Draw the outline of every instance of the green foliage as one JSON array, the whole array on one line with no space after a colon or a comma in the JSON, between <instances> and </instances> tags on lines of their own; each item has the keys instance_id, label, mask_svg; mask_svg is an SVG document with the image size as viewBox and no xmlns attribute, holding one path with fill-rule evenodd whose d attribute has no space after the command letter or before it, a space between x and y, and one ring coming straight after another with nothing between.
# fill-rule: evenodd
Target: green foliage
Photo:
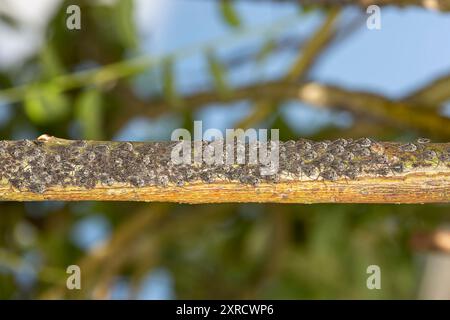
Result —
<instances>
[{"instance_id":1,"label":"green foliage","mask_svg":"<svg viewBox=\"0 0 450 320\"><path fill-rule=\"evenodd\" d=\"M36 125L42 125L53 124L59 121L66 119L69 114L70 110L69 102L66 97L62 94L57 86L50 83L50 84L32 87L27 91L24 104L25 106L25 112L28 118Z\"/></svg>"},{"instance_id":2,"label":"green foliage","mask_svg":"<svg viewBox=\"0 0 450 320\"><path fill-rule=\"evenodd\" d=\"M235 9L233 1L229 0L220 0L220 10L223 21L229 25L230 27L237 28L241 26L241 22L238 14Z\"/></svg>"},{"instance_id":3,"label":"green foliage","mask_svg":"<svg viewBox=\"0 0 450 320\"><path fill-rule=\"evenodd\" d=\"M224 67L220 62L213 52L207 52L207 58L210 74L213 80L214 86L221 96L226 96L230 94L230 89L228 83L226 79L226 71Z\"/></svg>"},{"instance_id":4,"label":"green foliage","mask_svg":"<svg viewBox=\"0 0 450 320\"><path fill-rule=\"evenodd\" d=\"M162 66L162 72L163 92L165 99L169 102L170 106L174 107L178 107L180 104L180 100L176 86L175 69L175 64L173 58L167 58L164 62Z\"/></svg>"},{"instance_id":5,"label":"green foliage","mask_svg":"<svg viewBox=\"0 0 450 320\"><path fill-rule=\"evenodd\" d=\"M307 15L317 11L321 8L316 5L299 5L299 10L300 14L305 15Z\"/></svg>"},{"instance_id":6,"label":"green foliage","mask_svg":"<svg viewBox=\"0 0 450 320\"><path fill-rule=\"evenodd\" d=\"M134 0L118 0L117 6L113 12L116 14L116 19L117 23L115 25L119 40L125 48L129 48L133 49L137 48L138 42L135 23L134 22L134 16L133 12L134 6Z\"/></svg>"},{"instance_id":7,"label":"green foliage","mask_svg":"<svg viewBox=\"0 0 450 320\"><path fill-rule=\"evenodd\" d=\"M272 53L276 46L276 42L275 39L271 38L269 38L269 39L265 41L261 49L258 53L256 57L256 61L259 63L261 63Z\"/></svg>"},{"instance_id":8,"label":"green foliage","mask_svg":"<svg viewBox=\"0 0 450 320\"><path fill-rule=\"evenodd\" d=\"M274 120L271 124L271 128L278 128L279 130L279 139L282 141L286 141L292 138L295 134L294 132L289 126L286 122L284 118L278 113L275 114L275 116ZM275 103L274 109L276 110L276 108L280 105L276 103Z\"/></svg>"},{"instance_id":9,"label":"green foliage","mask_svg":"<svg viewBox=\"0 0 450 320\"><path fill-rule=\"evenodd\" d=\"M76 118L81 127L82 137L83 139L94 140L103 140L103 115L104 111L102 103L102 97L100 92L96 89L87 89L79 95L75 103L75 108Z\"/></svg>"},{"instance_id":10,"label":"green foliage","mask_svg":"<svg viewBox=\"0 0 450 320\"><path fill-rule=\"evenodd\" d=\"M3 24L7 25L8 27L16 29L17 27L18 29L18 24L16 20L12 17L4 12L0 12L0 23Z\"/></svg>"},{"instance_id":11,"label":"green foliage","mask_svg":"<svg viewBox=\"0 0 450 320\"><path fill-rule=\"evenodd\" d=\"M43 79L50 79L57 76L64 74L65 70L63 64L62 64L56 51L51 46L47 45L42 48L39 57L39 61L41 69Z\"/></svg>"}]
</instances>

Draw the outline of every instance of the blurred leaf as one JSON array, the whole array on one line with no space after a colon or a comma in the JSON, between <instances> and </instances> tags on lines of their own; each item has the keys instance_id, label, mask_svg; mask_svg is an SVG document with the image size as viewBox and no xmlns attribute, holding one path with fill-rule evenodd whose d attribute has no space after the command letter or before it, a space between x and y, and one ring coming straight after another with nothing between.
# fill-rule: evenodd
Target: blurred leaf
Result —
<instances>
[{"instance_id":1,"label":"blurred leaf","mask_svg":"<svg viewBox=\"0 0 450 320\"><path fill-rule=\"evenodd\" d=\"M19 26L17 21L12 17L4 12L0 12L0 23L2 23L12 28L18 28Z\"/></svg>"},{"instance_id":2,"label":"blurred leaf","mask_svg":"<svg viewBox=\"0 0 450 320\"><path fill-rule=\"evenodd\" d=\"M226 71L224 67L217 58L212 52L208 52L207 55L207 59L209 67L209 70L214 82L214 85L217 90L221 96L226 96L230 93L230 89L227 83L226 78Z\"/></svg>"},{"instance_id":3,"label":"blurred leaf","mask_svg":"<svg viewBox=\"0 0 450 320\"><path fill-rule=\"evenodd\" d=\"M167 58L164 62L162 68L163 76L162 74L163 80L163 92L165 97L169 102L172 106L176 107L180 105L180 99L177 92L175 80L174 62L172 58Z\"/></svg>"},{"instance_id":4,"label":"blurred leaf","mask_svg":"<svg viewBox=\"0 0 450 320\"><path fill-rule=\"evenodd\" d=\"M245 234L244 244L242 249L244 252L246 258L253 261L257 261L262 258L264 254L267 250L267 244L269 240L268 238L271 234L271 229L272 227L268 220L269 219L263 219L254 223Z\"/></svg>"},{"instance_id":5,"label":"blurred leaf","mask_svg":"<svg viewBox=\"0 0 450 320\"><path fill-rule=\"evenodd\" d=\"M116 17L117 23L114 24L120 41L125 48L136 48L138 44L138 40L137 36L136 27L134 20L134 0L119 0L114 11L116 13Z\"/></svg>"},{"instance_id":6,"label":"blurred leaf","mask_svg":"<svg viewBox=\"0 0 450 320\"><path fill-rule=\"evenodd\" d=\"M11 87L13 85L10 78L9 77L6 73L1 73L0 71L0 87L4 88L9 87Z\"/></svg>"},{"instance_id":7,"label":"blurred leaf","mask_svg":"<svg viewBox=\"0 0 450 320\"><path fill-rule=\"evenodd\" d=\"M46 80L47 79L63 74L65 70L59 59L59 57L55 51L51 46L47 45L42 48L39 56L40 62L42 68L43 76Z\"/></svg>"},{"instance_id":8,"label":"blurred leaf","mask_svg":"<svg viewBox=\"0 0 450 320\"><path fill-rule=\"evenodd\" d=\"M230 26L234 28L240 27L241 26L241 22L237 13L234 6L233 1L227 0L221 0L220 3L220 8L223 20Z\"/></svg>"},{"instance_id":9,"label":"blurred leaf","mask_svg":"<svg viewBox=\"0 0 450 320\"><path fill-rule=\"evenodd\" d=\"M80 124L82 131L82 135L84 139L93 140L101 140L103 137L103 112L102 97L100 93L97 89L88 89L80 94L75 104L75 110L76 118Z\"/></svg>"},{"instance_id":10,"label":"blurred leaf","mask_svg":"<svg viewBox=\"0 0 450 320\"><path fill-rule=\"evenodd\" d=\"M320 9L321 8L316 5L300 5L299 8L300 14L303 15L307 15L313 13L315 11Z\"/></svg>"},{"instance_id":11,"label":"blurred leaf","mask_svg":"<svg viewBox=\"0 0 450 320\"><path fill-rule=\"evenodd\" d=\"M275 49L276 45L276 41L272 38L270 38L264 43L261 49L258 53L256 57L256 61L259 63L260 63L266 59L272 52Z\"/></svg>"},{"instance_id":12,"label":"blurred leaf","mask_svg":"<svg viewBox=\"0 0 450 320\"><path fill-rule=\"evenodd\" d=\"M38 125L42 125L51 124L64 119L68 116L70 110L67 98L61 93L56 85L50 84L37 86L32 87L26 92L24 104L26 114L31 121Z\"/></svg>"},{"instance_id":13,"label":"blurred leaf","mask_svg":"<svg viewBox=\"0 0 450 320\"><path fill-rule=\"evenodd\" d=\"M282 141L287 141L293 139L295 139L297 135L295 133L292 129L287 123L283 117L282 114L278 113L275 118L271 126L273 128L279 129L279 139ZM278 110L279 106L281 105L277 104L274 110Z\"/></svg>"}]
</instances>

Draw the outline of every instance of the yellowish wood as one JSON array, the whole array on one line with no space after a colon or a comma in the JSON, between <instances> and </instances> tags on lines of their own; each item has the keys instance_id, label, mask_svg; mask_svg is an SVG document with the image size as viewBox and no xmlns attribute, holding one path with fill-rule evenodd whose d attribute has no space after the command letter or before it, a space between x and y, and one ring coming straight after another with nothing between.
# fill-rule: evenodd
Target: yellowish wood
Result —
<instances>
[{"instance_id":1,"label":"yellowish wood","mask_svg":"<svg viewBox=\"0 0 450 320\"><path fill-rule=\"evenodd\" d=\"M102 201L136 201L157 202L202 203L251 202L296 203L439 203L450 202L450 171L432 174L424 172L388 177L366 177L353 180L321 181L285 181L277 183L262 183L256 186L244 185L239 183L219 182L208 184L201 182L192 183L181 187L171 185L164 187L158 187L154 186L138 188L122 185L114 185L110 187L97 185L93 190L76 187L54 187L41 194L19 191L3 183L0 186L0 199L12 201L41 201L52 200L75 201L91 200Z\"/></svg>"}]
</instances>

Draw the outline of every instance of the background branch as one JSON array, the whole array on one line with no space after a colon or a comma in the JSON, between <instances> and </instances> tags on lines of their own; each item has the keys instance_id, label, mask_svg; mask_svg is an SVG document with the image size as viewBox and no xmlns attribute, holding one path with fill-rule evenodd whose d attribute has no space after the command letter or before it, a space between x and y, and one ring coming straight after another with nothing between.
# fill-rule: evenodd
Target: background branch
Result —
<instances>
[{"instance_id":1,"label":"background branch","mask_svg":"<svg viewBox=\"0 0 450 320\"><path fill-rule=\"evenodd\" d=\"M348 110L355 114L364 115L395 125L401 128L407 128L435 137L446 139L450 138L450 119L439 114L434 110L406 102L392 100L381 95L360 91L350 90L336 86L312 82L308 82L303 84L275 82L270 82L242 87L234 89L229 96L220 96L216 91L207 91L183 96L183 108L194 109L216 102L224 103L252 99L277 100L297 100L315 107ZM164 99L150 101L142 104L140 114L148 116L155 116L167 109L168 105Z\"/></svg>"},{"instance_id":2,"label":"background branch","mask_svg":"<svg viewBox=\"0 0 450 320\"><path fill-rule=\"evenodd\" d=\"M405 98L405 101L430 107L431 108L436 108L440 107L444 103L450 100L450 74L446 74L441 76L417 90L412 94Z\"/></svg>"}]
</instances>

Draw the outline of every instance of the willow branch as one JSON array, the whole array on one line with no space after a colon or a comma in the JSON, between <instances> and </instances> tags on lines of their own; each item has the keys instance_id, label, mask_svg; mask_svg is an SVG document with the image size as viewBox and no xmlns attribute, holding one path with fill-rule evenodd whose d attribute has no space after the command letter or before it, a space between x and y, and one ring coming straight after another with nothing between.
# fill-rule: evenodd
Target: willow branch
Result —
<instances>
[{"instance_id":1,"label":"willow branch","mask_svg":"<svg viewBox=\"0 0 450 320\"><path fill-rule=\"evenodd\" d=\"M214 91L207 91L185 96L182 99L184 108L195 109L213 103L226 103L244 100L296 100L317 107L343 110L347 110L355 114L365 116L389 123L401 128L405 128L417 131L425 135L447 139L450 139L450 119L439 114L435 110L423 107L409 102L392 100L381 95L360 91L356 91L336 86L312 82L301 84L275 81L266 83L253 85L234 89L229 96L222 96ZM165 100L154 100L142 104L140 115L153 117L167 111L169 107Z\"/></svg>"},{"instance_id":2,"label":"willow branch","mask_svg":"<svg viewBox=\"0 0 450 320\"><path fill-rule=\"evenodd\" d=\"M182 48L166 55L157 56L145 55L140 56L95 68L62 75L45 81L37 81L9 88L0 88L0 99L9 103L13 103L23 101L28 91L33 88L50 85L58 89L60 93L88 86L102 86L107 84L114 83L118 80L141 74L153 67L161 66L168 59L179 60L197 54L215 49L220 45L231 44L251 36L257 36L265 33L269 33L274 35L279 34L286 28L291 27L303 19L297 14L292 16L278 20L271 24L237 30L220 38Z\"/></svg>"},{"instance_id":3,"label":"willow branch","mask_svg":"<svg viewBox=\"0 0 450 320\"><path fill-rule=\"evenodd\" d=\"M392 100L380 95L364 92L352 91L334 86L324 85L316 83L309 83L300 87L297 92L297 97L303 102L319 107L335 107L351 111L357 114L366 115L402 127L418 131L430 136L450 138L450 128L443 127L450 125L450 119L439 114L434 110L424 108L419 105L410 104L403 101Z\"/></svg>"},{"instance_id":4,"label":"willow branch","mask_svg":"<svg viewBox=\"0 0 450 320\"><path fill-rule=\"evenodd\" d=\"M436 79L417 90L412 94L408 96L405 100L410 103L420 104L426 106L430 108L438 108L444 103L450 100L450 75L446 74Z\"/></svg>"},{"instance_id":5,"label":"willow branch","mask_svg":"<svg viewBox=\"0 0 450 320\"><path fill-rule=\"evenodd\" d=\"M332 9L327 15L322 24L306 42L297 55L297 57L282 81L287 82L298 81L304 78L324 49L336 33L335 30L335 25L338 19L340 10L338 9ZM261 121L271 114L274 108L278 104L274 101L260 100L255 103L252 113L248 117L241 119L237 125L240 128L248 128Z\"/></svg>"},{"instance_id":6,"label":"willow branch","mask_svg":"<svg viewBox=\"0 0 450 320\"><path fill-rule=\"evenodd\" d=\"M450 186L450 143L419 143L402 145L394 142L375 142L369 139L355 141L342 139L320 143L304 140L281 143L270 152L279 152L276 171L269 174L263 172L267 165L274 166L275 162L249 162L248 156L243 163L226 164L199 162L176 164L171 158L177 142L155 142L141 143L119 142L73 141L44 136L35 141L2 141L0 145L1 178L0 187L0 200L15 201L34 201L57 200L72 201L91 200L151 201L197 203L246 202L304 203L407 203L448 202ZM248 149L249 145L237 145L238 148ZM204 143L202 148L212 147L208 143Z\"/></svg>"},{"instance_id":7,"label":"willow branch","mask_svg":"<svg viewBox=\"0 0 450 320\"><path fill-rule=\"evenodd\" d=\"M305 44L300 54L285 77L285 81L294 81L303 78L327 45L334 36L336 31L335 27L339 16L340 10L338 9L332 9L327 15L322 25L317 29L309 40Z\"/></svg>"}]
</instances>

